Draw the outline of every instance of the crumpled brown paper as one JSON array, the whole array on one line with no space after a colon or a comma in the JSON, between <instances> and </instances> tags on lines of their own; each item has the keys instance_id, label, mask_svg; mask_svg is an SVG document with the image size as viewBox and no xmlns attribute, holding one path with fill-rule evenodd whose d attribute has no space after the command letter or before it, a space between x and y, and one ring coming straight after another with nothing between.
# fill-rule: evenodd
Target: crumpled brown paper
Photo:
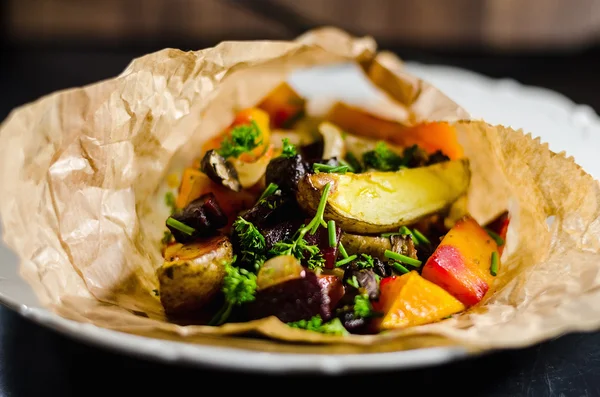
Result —
<instances>
[{"instance_id":1,"label":"crumpled brown paper","mask_svg":"<svg viewBox=\"0 0 600 397\"><path fill-rule=\"evenodd\" d=\"M92 85L55 93L13 111L0 129L0 209L4 230L4 241L20 256L22 273L44 305L67 318L129 333L167 339L268 351L336 353L377 352L456 344L475 350L528 345L569 331L600 328L600 185L572 161L521 132L469 119L468 113L432 86L404 72L401 61L390 53L378 53L372 38L354 38L334 28L313 30L291 42L225 42L213 48L192 52L168 49L136 59L118 77ZM456 123L461 143L471 161L473 180L469 195L469 211L482 223L509 207L512 217L496 293L480 306L442 322L374 336L335 337L290 328L274 318L218 327L177 325L165 322L159 299L152 291L159 286L154 271L162 262L159 245L167 214L162 201L161 187L168 172L189 163L202 143L226 127L238 109L254 105L294 69L350 61L358 63L375 85L387 92L386 103L373 105L370 110L392 109L396 119L406 124L427 120L446 120ZM271 337L266 340L237 337L245 332ZM280 341L329 343L325 345L284 344Z\"/></svg>"}]
</instances>

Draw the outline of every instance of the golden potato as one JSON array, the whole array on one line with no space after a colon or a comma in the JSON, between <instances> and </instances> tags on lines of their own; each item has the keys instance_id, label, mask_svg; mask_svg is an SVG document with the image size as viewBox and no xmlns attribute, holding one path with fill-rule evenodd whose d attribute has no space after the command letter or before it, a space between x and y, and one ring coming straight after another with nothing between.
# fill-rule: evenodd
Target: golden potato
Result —
<instances>
[{"instance_id":1,"label":"golden potato","mask_svg":"<svg viewBox=\"0 0 600 397\"><path fill-rule=\"evenodd\" d=\"M381 172L377 171L358 174L317 173L309 175L300 181L297 196L298 201L305 210L312 213L316 212L323 190L327 183L331 183L325 214L325 219L333 219L344 231L362 234L368 234L397 231L400 226L412 224L425 217L446 209L468 190L471 176L468 159L461 159L434 164L429 166L401 170L394 172Z\"/></svg>"},{"instance_id":2,"label":"golden potato","mask_svg":"<svg viewBox=\"0 0 600 397\"><path fill-rule=\"evenodd\" d=\"M233 251L232 244L226 236L216 236L189 244L175 244L167 248L165 252L165 262L157 271L160 287L159 291L161 302L166 313L170 315L181 315L191 313L201 308L210 301L213 296L219 291L225 274L225 263L233 259Z\"/></svg>"}]
</instances>

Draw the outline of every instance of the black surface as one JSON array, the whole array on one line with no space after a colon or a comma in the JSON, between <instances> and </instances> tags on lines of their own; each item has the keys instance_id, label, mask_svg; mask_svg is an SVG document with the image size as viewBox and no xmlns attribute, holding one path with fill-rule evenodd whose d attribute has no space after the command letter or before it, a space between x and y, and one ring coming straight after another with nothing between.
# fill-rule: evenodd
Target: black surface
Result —
<instances>
[{"instance_id":1,"label":"black surface","mask_svg":"<svg viewBox=\"0 0 600 397\"><path fill-rule=\"evenodd\" d=\"M317 380L304 377L285 377L286 387L274 387L273 379L251 374L236 374L206 369L198 370L165 365L128 357L75 342L54 332L31 323L5 308L0 308L0 396L56 396L121 395L125 384L135 385L137 392L129 395L149 396L163 393L160 389L169 387L168 396L204 394L207 386L214 385L222 391L237 389L277 392L287 394L295 388L306 394L322 394L322 386L328 385L345 394L354 391L354 383L364 383L374 393L388 393L396 395L429 395L434 389L445 393L456 392L462 395L505 396L567 396L600 395L600 334L569 335L528 349L497 353L475 359L423 370L362 376L354 375L339 380L325 379ZM132 58L153 49L147 48L128 51L115 52L107 49L94 51L56 50L3 51L0 67L0 118L4 119L11 109L55 90L89 83L118 74ZM559 91L579 103L586 103L600 111L600 58L597 50L570 56L505 56L473 53L447 54L404 49L397 52L403 57L423 62L457 65L495 77L512 77L524 83L543 86Z\"/></svg>"}]
</instances>

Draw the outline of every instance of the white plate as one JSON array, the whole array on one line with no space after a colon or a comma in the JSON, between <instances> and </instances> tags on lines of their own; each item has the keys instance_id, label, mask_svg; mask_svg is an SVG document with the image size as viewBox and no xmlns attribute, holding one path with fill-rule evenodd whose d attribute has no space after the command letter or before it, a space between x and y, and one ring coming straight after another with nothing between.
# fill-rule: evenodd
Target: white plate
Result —
<instances>
[{"instance_id":1,"label":"white plate","mask_svg":"<svg viewBox=\"0 0 600 397\"><path fill-rule=\"evenodd\" d=\"M386 369L406 369L439 364L467 356L465 350L454 348L421 349L412 351L363 355L331 355L267 353L247 350L179 343L129 335L63 319L42 308L28 285L18 277L16 256L4 246L0 246L0 301L25 317L84 342L130 354L162 361L240 370L278 373L285 372L313 372L331 374L354 371L366 371ZM594 161L594 151L600 150L600 119L590 107L575 104L559 94L543 89L523 86L512 80L495 80L464 70L441 66L431 66L409 63L407 67L409 71L431 82L468 110L474 116L495 124L502 124L527 131L547 142L552 150L559 152L564 150L595 178L600 178L600 162ZM321 95L320 89L327 86L327 91L337 90L345 97L349 96L358 100L363 99L370 89L359 84L349 83L343 71L330 69L311 76L305 74L297 77L296 83L309 80L310 91L303 94Z\"/></svg>"}]
</instances>

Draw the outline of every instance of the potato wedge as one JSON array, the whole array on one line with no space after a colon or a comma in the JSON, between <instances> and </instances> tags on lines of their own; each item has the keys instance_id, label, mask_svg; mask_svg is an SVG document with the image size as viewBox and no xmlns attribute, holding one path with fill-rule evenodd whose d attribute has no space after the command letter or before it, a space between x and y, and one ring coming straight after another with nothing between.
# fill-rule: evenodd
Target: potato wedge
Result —
<instances>
[{"instance_id":1,"label":"potato wedge","mask_svg":"<svg viewBox=\"0 0 600 397\"><path fill-rule=\"evenodd\" d=\"M299 204L308 212L315 213L324 188L331 181L331 185L325 212L325 218L335 220L344 231L353 233L366 234L396 231L400 226L414 223L425 217L446 209L468 190L470 182L470 171L468 158L434 164L429 166L402 170L395 172L368 172L360 174L348 173L344 174L324 173L311 174L300 181L297 196Z\"/></svg>"},{"instance_id":2,"label":"potato wedge","mask_svg":"<svg viewBox=\"0 0 600 397\"><path fill-rule=\"evenodd\" d=\"M168 247L165 252L165 262L157 271L160 287L160 299L166 313L170 315L179 315L190 314L206 305L219 290L225 274L224 264L233 259L233 249L228 237L220 235L208 238L189 244L175 244Z\"/></svg>"}]
</instances>

